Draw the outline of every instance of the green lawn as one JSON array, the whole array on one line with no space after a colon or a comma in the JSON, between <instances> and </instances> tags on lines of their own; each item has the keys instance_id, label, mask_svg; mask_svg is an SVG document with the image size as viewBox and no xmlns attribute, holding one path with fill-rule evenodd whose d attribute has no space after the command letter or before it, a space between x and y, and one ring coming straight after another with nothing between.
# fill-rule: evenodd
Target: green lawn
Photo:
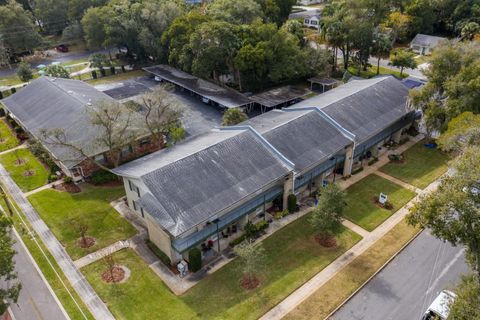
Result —
<instances>
[{"instance_id":1,"label":"green lawn","mask_svg":"<svg viewBox=\"0 0 480 320\"><path fill-rule=\"evenodd\" d=\"M73 194L66 192L62 192L51 189L44 190L29 196L29 200L58 239L65 247L70 256L75 260L87 254L107 246L117 241L129 238L136 234L136 230L128 222L121 217L117 211L110 206L110 202L121 197L124 193L123 186L115 187L96 187L84 184L82 192ZM77 240L80 236L74 222L80 219L88 225L87 235L96 238L96 244L87 249L82 249L76 245Z\"/></svg>"},{"instance_id":2,"label":"green lawn","mask_svg":"<svg viewBox=\"0 0 480 320\"><path fill-rule=\"evenodd\" d=\"M3 118L0 121L0 152L8 150L19 145L19 142L15 135L10 128L5 122Z\"/></svg>"},{"instance_id":3,"label":"green lawn","mask_svg":"<svg viewBox=\"0 0 480 320\"><path fill-rule=\"evenodd\" d=\"M345 211L346 218L365 229L369 231L373 230L415 196L415 193L392 182L376 175L372 174L364 178L358 182L347 188L347 207ZM373 198L379 195L381 191L388 196L388 201L393 204L393 210L388 210L380 207L374 203Z\"/></svg>"},{"instance_id":4,"label":"green lawn","mask_svg":"<svg viewBox=\"0 0 480 320\"><path fill-rule=\"evenodd\" d=\"M122 259L116 257L116 264L126 264L143 275L139 278L133 278L122 287L125 291L118 295L105 284L98 280L99 271L104 268L100 262L82 269L90 282L108 304L114 314L121 319L188 319L196 315L199 319L257 319L354 245L361 237L344 227L337 238L338 247L329 249L321 247L314 239L315 232L309 223L307 215L283 228L262 242L266 256L259 274L262 283L258 288L247 292L239 285L240 273L238 261L234 260L199 283L180 297L176 297L158 280L150 280L151 272L145 264L128 253L121 253ZM154 304L151 299L156 299Z\"/></svg>"},{"instance_id":5,"label":"green lawn","mask_svg":"<svg viewBox=\"0 0 480 320\"><path fill-rule=\"evenodd\" d=\"M420 141L405 152L404 151L405 163L389 163L382 167L380 170L385 173L417 187L423 189L430 184L447 171L447 162L449 158L448 155L437 149L429 149L424 146L425 141Z\"/></svg>"},{"instance_id":6,"label":"green lawn","mask_svg":"<svg viewBox=\"0 0 480 320\"><path fill-rule=\"evenodd\" d=\"M358 75L358 68L351 66L347 69L351 74L355 76L359 76L363 78L371 78L375 76L377 76L377 69L376 65L368 68L367 71L361 70L360 75ZM380 74L381 75L390 74L394 75L399 78L405 78L409 76L405 71L405 69L401 76L400 73L401 72L391 69L380 66L379 70Z\"/></svg>"},{"instance_id":7,"label":"green lawn","mask_svg":"<svg viewBox=\"0 0 480 320\"><path fill-rule=\"evenodd\" d=\"M49 172L41 162L35 158L33 154L27 149L22 148L11 151L0 156L0 162L10 174L12 178L23 191L29 191L45 185L48 181ZM34 174L31 175L24 175L28 170L29 171ZM22 159L22 164L17 164L18 158Z\"/></svg>"},{"instance_id":8,"label":"green lawn","mask_svg":"<svg viewBox=\"0 0 480 320\"><path fill-rule=\"evenodd\" d=\"M88 80L87 83L93 86L101 84L106 84L130 79L142 76L148 75L147 71L139 70L129 71L124 73L120 70L116 70L117 73L114 75L107 76L92 80ZM110 72L109 69L108 72Z\"/></svg>"},{"instance_id":9,"label":"green lawn","mask_svg":"<svg viewBox=\"0 0 480 320\"><path fill-rule=\"evenodd\" d=\"M179 298L170 292L168 288L160 279L137 254L130 249L126 249L116 252L113 256L116 264L124 265L130 269L131 273L130 277L126 282L117 284L113 286L104 282L101 278L101 274L106 268L105 262L100 261L96 262L83 268L81 270L95 290L103 300L107 302L107 306L117 319L133 320L134 319L155 319L184 320L197 318L194 312Z\"/></svg>"}]
</instances>

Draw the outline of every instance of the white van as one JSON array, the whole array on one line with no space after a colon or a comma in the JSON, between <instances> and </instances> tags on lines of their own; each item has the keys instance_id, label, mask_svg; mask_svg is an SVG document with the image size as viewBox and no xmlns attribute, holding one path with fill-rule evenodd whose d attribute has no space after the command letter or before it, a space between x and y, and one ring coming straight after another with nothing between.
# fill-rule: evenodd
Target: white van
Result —
<instances>
[{"instance_id":1,"label":"white van","mask_svg":"<svg viewBox=\"0 0 480 320\"><path fill-rule=\"evenodd\" d=\"M449 313L449 305L456 299L456 294L452 292L447 290L443 290L432 303L427 310L421 320L447 320Z\"/></svg>"}]
</instances>

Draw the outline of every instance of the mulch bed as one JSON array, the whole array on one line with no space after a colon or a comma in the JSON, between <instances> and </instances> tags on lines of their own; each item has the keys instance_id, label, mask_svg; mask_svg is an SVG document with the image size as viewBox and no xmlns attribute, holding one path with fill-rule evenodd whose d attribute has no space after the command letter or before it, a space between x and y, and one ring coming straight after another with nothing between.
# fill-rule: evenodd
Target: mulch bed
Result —
<instances>
[{"instance_id":1,"label":"mulch bed","mask_svg":"<svg viewBox=\"0 0 480 320\"><path fill-rule=\"evenodd\" d=\"M257 277L253 276L247 277L249 276L244 276L240 281L240 286L246 290L252 290L256 288L260 285L260 281Z\"/></svg>"},{"instance_id":2,"label":"mulch bed","mask_svg":"<svg viewBox=\"0 0 480 320\"><path fill-rule=\"evenodd\" d=\"M77 193L81 192L81 188L77 185L73 183L61 183L63 184L55 185L53 188L57 190L72 193Z\"/></svg>"},{"instance_id":3,"label":"mulch bed","mask_svg":"<svg viewBox=\"0 0 480 320\"><path fill-rule=\"evenodd\" d=\"M77 240L77 246L79 246L81 248L88 248L94 245L96 241L95 237L85 236L84 239L81 238Z\"/></svg>"},{"instance_id":4,"label":"mulch bed","mask_svg":"<svg viewBox=\"0 0 480 320\"><path fill-rule=\"evenodd\" d=\"M26 170L23 174L23 176L30 177L28 176L33 176L35 174L35 170Z\"/></svg>"},{"instance_id":5,"label":"mulch bed","mask_svg":"<svg viewBox=\"0 0 480 320\"><path fill-rule=\"evenodd\" d=\"M22 165L26 163L25 159L19 159L15 160L14 164L17 166L18 166Z\"/></svg>"},{"instance_id":6,"label":"mulch bed","mask_svg":"<svg viewBox=\"0 0 480 320\"><path fill-rule=\"evenodd\" d=\"M120 282L124 279L125 275L125 270L120 266L114 266L110 269L105 270L101 275L102 279L102 280L108 283L116 283Z\"/></svg>"},{"instance_id":7,"label":"mulch bed","mask_svg":"<svg viewBox=\"0 0 480 320\"><path fill-rule=\"evenodd\" d=\"M380 208L388 210L393 210L393 205L391 203L387 201L385 205L383 205L379 202L379 198L376 196L375 196L372 198L372 202Z\"/></svg>"},{"instance_id":8,"label":"mulch bed","mask_svg":"<svg viewBox=\"0 0 480 320\"><path fill-rule=\"evenodd\" d=\"M328 248L333 248L337 246L337 242L335 237L333 236L327 237L323 237L319 235L316 235L315 237L315 241L322 246Z\"/></svg>"}]
</instances>

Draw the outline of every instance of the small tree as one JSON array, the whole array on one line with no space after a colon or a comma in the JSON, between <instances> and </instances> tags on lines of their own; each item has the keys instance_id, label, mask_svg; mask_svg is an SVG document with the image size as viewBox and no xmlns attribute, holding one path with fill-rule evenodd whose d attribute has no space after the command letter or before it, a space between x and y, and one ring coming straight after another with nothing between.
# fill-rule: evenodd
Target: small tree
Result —
<instances>
[{"instance_id":1,"label":"small tree","mask_svg":"<svg viewBox=\"0 0 480 320\"><path fill-rule=\"evenodd\" d=\"M189 251L189 267L192 272L195 272L201 269L202 265L202 261L201 252L197 247L193 248Z\"/></svg>"},{"instance_id":2,"label":"small tree","mask_svg":"<svg viewBox=\"0 0 480 320\"><path fill-rule=\"evenodd\" d=\"M228 126L230 126L235 125L244 121L248 120L248 116L240 109L239 108L235 108L233 109L229 109L225 111L223 118L223 125Z\"/></svg>"},{"instance_id":3,"label":"small tree","mask_svg":"<svg viewBox=\"0 0 480 320\"><path fill-rule=\"evenodd\" d=\"M405 67L406 68L414 69L418 66L414 58L416 54L408 50L402 49L398 49L393 52L390 56L390 65L400 68L400 75L403 75L403 71Z\"/></svg>"},{"instance_id":4,"label":"small tree","mask_svg":"<svg viewBox=\"0 0 480 320\"><path fill-rule=\"evenodd\" d=\"M297 198L294 194L290 194L287 199L287 209L290 214L294 212L295 212L297 204Z\"/></svg>"},{"instance_id":5,"label":"small tree","mask_svg":"<svg viewBox=\"0 0 480 320\"><path fill-rule=\"evenodd\" d=\"M32 79L33 79L33 71L29 63L22 61L18 66L17 71L17 75L20 79L21 81L26 82Z\"/></svg>"},{"instance_id":6,"label":"small tree","mask_svg":"<svg viewBox=\"0 0 480 320\"><path fill-rule=\"evenodd\" d=\"M465 25L461 31L461 36L463 39L471 41L475 36L475 35L480 33L480 26L478 23L474 22L470 22L466 24Z\"/></svg>"},{"instance_id":7,"label":"small tree","mask_svg":"<svg viewBox=\"0 0 480 320\"><path fill-rule=\"evenodd\" d=\"M259 281L257 275L261 267L262 263L264 259L264 248L260 245L255 245L252 240L245 240L245 241L234 247L234 252L238 255L242 272L242 278L241 282L243 287L247 289L253 289L259 285Z\"/></svg>"},{"instance_id":8,"label":"small tree","mask_svg":"<svg viewBox=\"0 0 480 320\"><path fill-rule=\"evenodd\" d=\"M45 75L58 78L64 78L69 79L70 77L69 73L67 70L67 69L60 65L50 65L45 68Z\"/></svg>"},{"instance_id":9,"label":"small tree","mask_svg":"<svg viewBox=\"0 0 480 320\"><path fill-rule=\"evenodd\" d=\"M389 56L390 51L392 48L392 42L389 37L382 34L379 34L374 40L372 48L372 55L377 58L377 75L379 74L380 62L381 58L385 58Z\"/></svg>"},{"instance_id":10,"label":"small tree","mask_svg":"<svg viewBox=\"0 0 480 320\"><path fill-rule=\"evenodd\" d=\"M84 219L78 218L77 219L73 219L69 221L69 225L72 226L80 238L80 247L85 248L92 245L88 243L87 233L89 229L89 225Z\"/></svg>"},{"instance_id":11,"label":"small tree","mask_svg":"<svg viewBox=\"0 0 480 320\"><path fill-rule=\"evenodd\" d=\"M160 147L163 146L163 135L168 133L172 129L177 127L182 113L182 109L179 102L170 92L173 88L169 86L160 86L142 95L140 104L144 111L144 122L146 127L154 139L158 143ZM177 134L181 132L173 132Z\"/></svg>"},{"instance_id":12,"label":"small tree","mask_svg":"<svg viewBox=\"0 0 480 320\"><path fill-rule=\"evenodd\" d=\"M318 240L323 244L328 244L329 242L341 228L343 215L343 212L346 206L345 197L345 193L339 189L339 187L335 184L328 184L321 192L319 199L319 203L312 213L310 218L310 222L317 232L318 234Z\"/></svg>"},{"instance_id":13,"label":"small tree","mask_svg":"<svg viewBox=\"0 0 480 320\"><path fill-rule=\"evenodd\" d=\"M170 128L169 133L173 144L175 144L185 138L185 129L181 126L174 126Z\"/></svg>"}]
</instances>

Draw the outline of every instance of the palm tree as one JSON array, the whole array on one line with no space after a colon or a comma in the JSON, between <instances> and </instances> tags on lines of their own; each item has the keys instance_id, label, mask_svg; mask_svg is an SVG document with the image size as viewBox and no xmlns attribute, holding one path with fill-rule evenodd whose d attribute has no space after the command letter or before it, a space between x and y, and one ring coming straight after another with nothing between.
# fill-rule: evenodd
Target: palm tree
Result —
<instances>
[{"instance_id":1,"label":"palm tree","mask_svg":"<svg viewBox=\"0 0 480 320\"><path fill-rule=\"evenodd\" d=\"M382 34L378 34L375 38L373 42L372 53L373 56L377 58L377 76L379 73L380 62L381 58L389 57L388 56L392 47L392 42L389 38L388 36Z\"/></svg>"}]
</instances>

